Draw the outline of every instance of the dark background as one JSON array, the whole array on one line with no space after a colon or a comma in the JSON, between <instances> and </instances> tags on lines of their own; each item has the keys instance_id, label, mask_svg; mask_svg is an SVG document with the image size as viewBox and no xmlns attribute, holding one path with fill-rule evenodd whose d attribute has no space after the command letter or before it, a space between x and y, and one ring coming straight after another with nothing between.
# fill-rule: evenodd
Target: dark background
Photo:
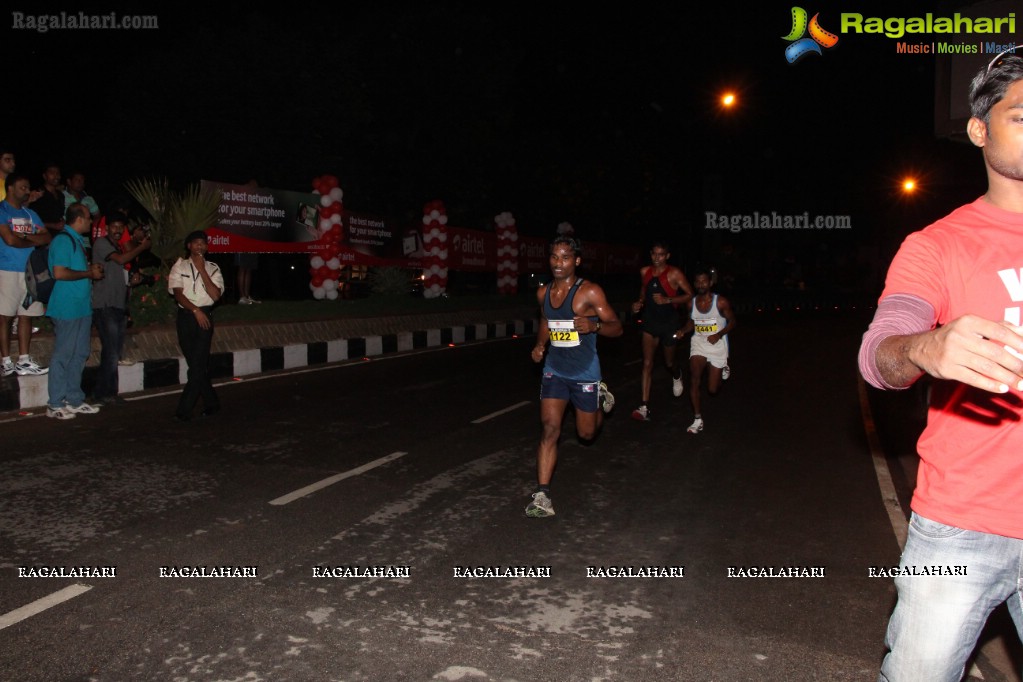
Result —
<instances>
[{"instance_id":1,"label":"dark background","mask_svg":"<svg viewBox=\"0 0 1023 682\"><path fill-rule=\"evenodd\" d=\"M46 8L46 12L157 14L158 31L13 31L10 14L0 15L0 38L8 48L8 117L3 142L16 150L20 170L38 180L43 164L55 159L65 171L82 168L101 208L133 177L166 176L179 185L204 179L308 191L313 177L329 173L339 177L348 209L417 224L425 201L443 199L453 225L488 230L496 213L511 210L524 233L549 236L561 221L571 222L581 238L646 246L656 236L670 240L679 263L731 261L746 283L784 286L795 268L804 286L877 289L891 254L905 235L983 193L985 185L981 154L964 143L935 139L933 56L896 54L894 40L882 36L842 35L836 47L791 65L783 58L792 5L779 2L752 10L723 2L701 7L636 3L605 8L563 4L384 3L342 4L329 10L292 3L263 10L242 3L196 7ZM770 213L851 216L851 231L713 233L702 228L708 209L727 214ZM885 17L943 10L914 3L825 3L803 6L836 33L842 10ZM910 197L897 186L907 173L915 173L922 189ZM739 104L725 112L717 100L726 88L737 92Z\"/></svg>"}]
</instances>

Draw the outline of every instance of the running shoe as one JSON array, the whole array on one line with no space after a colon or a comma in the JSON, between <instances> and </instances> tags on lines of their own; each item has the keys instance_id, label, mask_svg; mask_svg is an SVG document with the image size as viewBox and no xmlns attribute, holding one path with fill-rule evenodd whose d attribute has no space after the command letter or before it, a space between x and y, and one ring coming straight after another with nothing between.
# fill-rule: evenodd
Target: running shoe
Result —
<instances>
[{"instance_id":1,"label":"running shoe","mask_svg":"<svg viewBox=\"0 0 1023 682\"><path fill-rule=\"evenodd\" d=\"M683 393L684 387L681 375L677 378L673 378L672 392L675 397L680 397Z\"/></svg>"},{"instance_id":2,"label":"running shoe","mask_svg":"<svg viewBox=\"0 0 1023 682\"><path fill-rule=\"evenodd\" d=\"M94 405L84 402L76 406L65 405L64 409L73 414L95 414L99 412L100 408Z\"/></svg>"},{"instance_id":3,"label":"running shoe","mask_svg":"<svg viewBox=\"0 0 1023 682\"><path fill-rule=\"evenodd\" d=\"M731 370L730 371L730 366L726 364L722 369L722 379L727 381L730 376Z\"/></svg>"},{"instance_id":4,"label":"running shoe","mask_svg":"<svg viewBox=\"0 0 1023 682\"><path fill-rule=\"evenodd\" d=\"M2 376L6 377L16 372L15 365L11 359L7 357L0 366L2 372Z\"/></svg>"},{"instance_id":5,"label":"running shoe","mask_svg":"<svg viewBox=\"0 0 1023 682\"><path fill-rule=\"evenodd\" d=\"M68 407L64 406L58 408L54 408L47 406L46 417L62 420L68 420L76 418L76 414L70 411Z\"/></svg>"},{"instance_id":6,"label":"running shoe","mask_svg":"<svg viewBox=\"0 0 1023 682\"><path fill-rule=\"evenodd\" d=\"M632 418L639 421L650 421L650 412L648 406L642 404L641 406L632 411Z\"/></svg>"},{"instance_id":7,"label":"running shoe","mask_svg":"<svg viewBox=\"0 0 1023 682\"><path fill-rule=\"evenodd\" d=\"M703 419L701 418L696 418L692 424L687 428L687 432L691 434L695 434L701 432L704 426Z\"/></svg>"},{"instance_id":8,"label":"running shoe","mask_svg":"<svg viewBox=\"0 0 1023 682\"><path fill-rule=\"evenodd\" d=\"M601 408L605 414L609 413L613 410L615 403L615 399L608 389L606 383L602 381L599 384L598 396L601 403Z\"/></svg>"},{"instance_id":9,"label":"running shoe","mask_svg":"<svg viewBox=\"0 0 1023 682\"><path fill-rule=\"evenodd\" d=\"M247 297L243 297L245 296L239 298L238 303L240 305L250 305L254 302L253 301Z\"/></svg>"},{"instance_id":10,"label":"running shoe","mask_svg":"<svg viewBox=\"0 0 1023 682\"><path fill-rule=\"evenodd\" d=\"M42 367L30 357L26 360L20 360L16 363L15 368L16 373L21 376L32 375L43 375L48 372L48 368Z\"/></svg>"},{"instance_id":11,"label":"running shoe","mask_svg":"<svg viewBox=\"0 0 1023 682\"><path fill-rule=\"evenodd\" d=\"M551 516L555 515L551 499L542 491L538 491L532 494L532 500L525 509L525 513L527 517L536 518Z\"/></svg>"}]
</instances>

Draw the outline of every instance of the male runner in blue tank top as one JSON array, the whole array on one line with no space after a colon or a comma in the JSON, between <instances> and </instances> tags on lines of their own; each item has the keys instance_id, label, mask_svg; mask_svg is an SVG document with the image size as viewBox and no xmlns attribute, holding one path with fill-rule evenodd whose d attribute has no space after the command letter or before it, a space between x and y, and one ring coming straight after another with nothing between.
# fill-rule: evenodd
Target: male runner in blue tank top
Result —
<instances>
[{"instance_id":1,"label":"male runner in blue tank top","mask_svg":"<svg viewBox=\"0 0 1023 682\"><path fill-rule=\"evenodd\" d=\"M541 391L542 436L537 452L537 488L524 512L530 517L543 517L555 515L549 490L557 458L557 450L563 416L570 401L575 408L576 428L580 440L593 440L603 423L603 412L610 412L615 400L602 381L596 347L596 336L617 337L624 331L615 312L609 304L602 288L575 275L583 253L579 241L569 236L556 237L551 246L550 264L554 280L538 289L538 301L542 307L537 342L531 353L534 362L542 362L548 342L550 346L543 372Z\"/></svg>"}]
</instances>

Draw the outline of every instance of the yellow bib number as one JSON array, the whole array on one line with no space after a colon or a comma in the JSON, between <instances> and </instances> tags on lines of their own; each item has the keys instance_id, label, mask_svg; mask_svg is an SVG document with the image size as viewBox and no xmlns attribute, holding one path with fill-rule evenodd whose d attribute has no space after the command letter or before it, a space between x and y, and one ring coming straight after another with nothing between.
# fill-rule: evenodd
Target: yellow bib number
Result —
<instances>
[{"instance_id":1,"label":"yellow bib number","mask_svg":"<svg viewBox=\"0 0 1023 682\"><path fill-rule=\"evenodd\" d=\"M559 347L571 347L580 345L580 340L579 333L574 328L574 320L548 320L549 332L549 338L552 346Z\"/></svg>"}]
</instances>

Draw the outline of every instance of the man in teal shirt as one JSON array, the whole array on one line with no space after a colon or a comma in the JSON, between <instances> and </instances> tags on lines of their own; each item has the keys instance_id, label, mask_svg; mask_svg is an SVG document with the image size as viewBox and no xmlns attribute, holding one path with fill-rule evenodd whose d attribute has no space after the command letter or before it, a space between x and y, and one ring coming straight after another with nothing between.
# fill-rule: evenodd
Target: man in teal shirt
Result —
<instances>
[{"instance_id":1,"label":"man in teal shirt","mask_svg":"<svg viewBox=\"0 0 1023 682\"><path fill-rule=\"evenodd\" d=\"M52 239L49 250L49 267L56 281L46 312L53 322L55 338L48 379L49 394L47 416L63 420L76 418L77 414L95 414L100 409L85 402L85 395L81 385L82 372L89 355L92 317L91 297L92 281L102 279L105 273L102 264L88 264L83 236L91 231L92 219L87 206L77 203L67 207L64 230Z\"/></svg>"}]
</instances>

